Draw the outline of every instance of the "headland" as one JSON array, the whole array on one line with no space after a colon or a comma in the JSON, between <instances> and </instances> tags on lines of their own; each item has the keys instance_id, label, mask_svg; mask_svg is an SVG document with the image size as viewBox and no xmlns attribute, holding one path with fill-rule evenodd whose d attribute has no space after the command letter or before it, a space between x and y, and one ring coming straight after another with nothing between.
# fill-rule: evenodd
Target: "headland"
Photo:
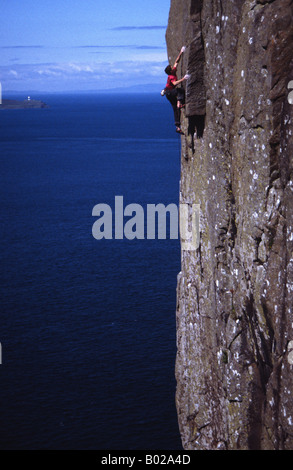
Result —
<instances>
[{"instance_id":1,"label":"headland","mask_svg":"<svg viewBox=\"0 0 293 470\"><path fill-rule=\"evenodd\" d=\"M33 109L48 108L47 104L40 100L29 99L21 100L7 99L3 99L1 104L0 105L0 110L15 109Z\"/></svg>"}]
</instances>

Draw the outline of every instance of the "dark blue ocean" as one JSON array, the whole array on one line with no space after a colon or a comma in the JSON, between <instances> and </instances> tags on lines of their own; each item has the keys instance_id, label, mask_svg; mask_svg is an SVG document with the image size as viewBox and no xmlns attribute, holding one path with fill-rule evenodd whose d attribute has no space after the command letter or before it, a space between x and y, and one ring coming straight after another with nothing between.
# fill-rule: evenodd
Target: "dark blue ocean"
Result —
<instances>
[{"instance_id":1,"label":"dark blue ocean","mask_svg":"<svg viewBox=\"0 0 293 470\"><path fill-rule=\"evenodd\" d=\"M51 107L40 110L8 110L0 112L1 162L0 180L1 202L1 309L0 340L2 351L0 398L0 449L17 450L57 449L62 450L182 450L175 406L175 389L176 325L175 320L177 275L180 270L180 240L127 240L95 240L92 235L93 218L92 209L96 204L104 203L114 208L115 195L124 196L124 204L178 204L180 169L179 158L180 138L175 134L171 106L158 94L49 95L34 97L46 102Z\"/></svg>"}]
</instances>

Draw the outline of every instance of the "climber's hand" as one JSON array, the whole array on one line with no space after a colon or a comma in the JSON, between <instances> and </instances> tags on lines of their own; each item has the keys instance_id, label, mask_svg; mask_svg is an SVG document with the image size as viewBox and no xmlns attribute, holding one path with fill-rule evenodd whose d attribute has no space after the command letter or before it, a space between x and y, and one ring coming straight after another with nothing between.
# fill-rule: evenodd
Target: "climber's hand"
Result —
<instances>
[{"instance_id":1,"label":"climber's hand","mask_svg":"<svg viewBox=\"0 0 293 470\"><path fill-rule=\"evenodd\" d=\"M186 74L184 77L185 80L189 80L190 78L190 74Z\"/></svg>"}]
</instances>

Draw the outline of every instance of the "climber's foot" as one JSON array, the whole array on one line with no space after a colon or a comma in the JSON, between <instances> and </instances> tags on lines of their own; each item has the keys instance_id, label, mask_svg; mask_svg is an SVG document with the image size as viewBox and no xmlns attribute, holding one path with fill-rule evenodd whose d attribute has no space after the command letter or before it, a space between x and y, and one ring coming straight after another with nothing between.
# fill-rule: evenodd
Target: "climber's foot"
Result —
<instances>
[{"instance_id":1,"label":"climber's foot","mask_svg":"<svg viewBox=\"0 0 293 470\"><path fill-rule=\"evenodd\" d=\"M184 135L184 133L181 129L180 127L176 127L176 132L180 134Z\"/></svg>"}]
</instances>

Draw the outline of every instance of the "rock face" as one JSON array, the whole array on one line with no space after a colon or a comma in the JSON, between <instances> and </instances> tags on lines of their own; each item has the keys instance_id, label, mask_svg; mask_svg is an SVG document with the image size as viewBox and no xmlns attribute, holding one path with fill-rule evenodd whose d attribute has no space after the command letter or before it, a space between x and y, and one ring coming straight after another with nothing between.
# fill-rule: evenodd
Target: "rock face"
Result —
<instances>
[{"instance_id":1,"label":"rock face","mask_svg":"<svg viewBox=\"0 0 293 470\"><path fill-rule=\"evenodd\" d=\"M170 63L174 62L182 45L188 45L178 72L192 74L186 85L186 108L182 115L182 127L185 133L182 140L180 203L200 204L200 242L197 251L181 251L181 271L178 276L177 301L177 320L176 401L180 431L184 449L293 449L293 143L293 106L288 99L288 84L293 78L293 2L289 0L172 0L166 37Z\"/></svg>"}]
</instances>

